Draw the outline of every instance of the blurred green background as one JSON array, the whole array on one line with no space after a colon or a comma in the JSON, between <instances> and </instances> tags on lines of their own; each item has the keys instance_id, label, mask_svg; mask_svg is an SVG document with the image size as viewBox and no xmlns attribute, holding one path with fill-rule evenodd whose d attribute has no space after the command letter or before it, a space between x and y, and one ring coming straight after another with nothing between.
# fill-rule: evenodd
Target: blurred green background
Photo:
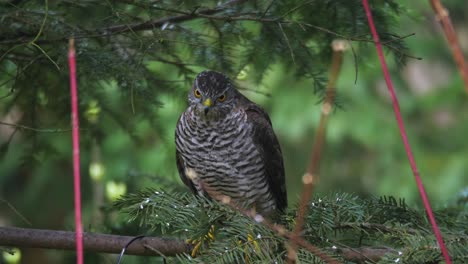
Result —
<instances>
[{"instance_id":1,"label":"blurred green background","mask_svg":"<svg viewBox=\"0 0 468 264\"><path fill-rule=\"evenodd\" d=\"M122 194L148 187L185 189L177 173L174 157L174 131L177 120L186 107L186 94L190 87L190 80L185 80L166 63L145 61L146 67L155 74L154 78L172 80L171 89L157 88L157 102L136 101L153 113L149 119L140 115L129 95L122 96L118 89L122 82L105 79L99 80L99 72L93 73L101 89L100 98L82 96L80 108L82 131L81 156L83 215L84 229L90 231L113 231L102 228L103 221L112 222L116 217L107 215L100 210ZM443 34L427 1L401 1L406 11L395 30L401 35L416 33L405 39L411 55L423 60L409 59L402 68L391 56L387 57L409 137L420 172L432 204L437 208L454 201L463 192L468 192L468 106L467 93ZM368 196L390 195L405 198L410 205L420 206L419 196L397 127L390 99L373 46L354 46L357 57L349 50L345 53L344 62L337 86L340 107L335 110L329 120L326 145L317 193L323 193L343 191ZM31 131L6 125L0 126L0 225L29 227L23 217L36 228L73 230L73 214L71 132L34 132L34 144L30 145ZM270 116L284 153L290 206L296 203L302 189L301 178L308 163L321 108L320 99L314 92L314 80L299 78L282 63L271 64L258 85L255 81L255 69L247 67L234 77L245 95L265 108ZM444 1L450 11L463 51L468 55L468 3L463 0ZM8 83L0 85L0 121L15 124L22 124L28 119L20 105L16 105L15 98L7 96L11 88ZM48 92L48 87L40 86L34 100L36 104L53 112L55 95ZM43 114L35 125L43 129L68 129L67 125L58 127ZM52 263L62 261L54 253L37 250L29 250L36 254L46 254ZM38 257L27 252L22 263L33 263L28 255ZM80 64L80 56L87 51L78 49L78 67L87 67ZM69 115L65 111L60 124L67 124ZM1 61L5 69L14 68L8 61ZM121 115L124 119L118 122L114 115ZM6 79L10 73L4 71L2 80ZM68 89L64 78L61 88ZM193 67L194 71L202 71L203 67ZM8 204L15 208L20 214L12 210ZM46 72L40 78L47 78ZM104 132L96 127L106 128Z\"/></svg>"}]
</instances>

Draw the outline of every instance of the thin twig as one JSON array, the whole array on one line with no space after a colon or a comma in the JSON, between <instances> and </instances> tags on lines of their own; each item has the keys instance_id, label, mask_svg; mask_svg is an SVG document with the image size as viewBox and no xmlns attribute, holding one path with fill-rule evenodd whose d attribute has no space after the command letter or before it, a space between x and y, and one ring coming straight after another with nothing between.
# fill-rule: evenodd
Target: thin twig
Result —
<instances>
[{"instance_id":1,"label":"thin twig","mask_svg":"<svg viewBox=\"0 0 468 264\"><path fill-rule=\"evenodd\" d=\"M0 125L3 125L12 127L24 130L28 130L36 132L47 133L58 133L69 132L73 129L43 129L31 127L23 125L9 123L1 121L0 120ZM87 130L85 129L79 129L82 130Z\"/></svg>"},{"instance_id":2,"label":"thin twig","mask_svg":"<svg viewBox=\"0 0 468 264\"><path fill-rule=\"evenodd\" d=\"M446 264L452 264L451 259L438 226L422 181L408 138L401 113L398 100L384 56L382 46L372 15L371 9L367 0L362 0L362 3L365 10L369 25L374 41L380 63L387 87L391 97L396 120L406 153L415 180L430 223L437 241L438 241L441 252L445 260Z\"/></svg>"},{"instance_id":3,"label":"thin twig","mask_svg":"<svg viewBox=\"0 0 468 264\"><path fill-rule=\"evenodd\" d=\"M413 235L421 233L422 232L411 228L406 228L400 229L392 227L387 226L383 224L370 223L362 222L364 223L350 222L344 222L338 224L333 228L336 229L351 229L358 228L372 230L376 230L381 232L390 233L400 233L413 234Z\"/></svg>"},{"instance_id":4,"label":"thin twig","mask_svg":"<svg viewBox=\"0 0 468 264\"><path fill-rule=\"evenodd\" d=\"M289 40L284 30L283 29L282 24L280 23L278 23L278 25L281 31L287 45L290 52L291 57L293 64L296 64L295 59L294 53L289 41Z\"/></svg>"},{"instance_id":5,"label":"thin twig","mask_svg":"<svg viewBox=\"0 0 468 264\"><path fill-rule=\"evenodd\" d=\"M465 87L466 92L468 93L468 68L466 63L460 46L454 29L450 18L448 10L443 6L439 0L430 0L431 5L433 9L436 14L436 19L441 23L446 37L449 45L452 51L453 56L455 61L456 62L461 75L464 81Z\"/></svg>"},{"instance_id":6,"label":"thin twig","mask_svg":"<svg viewBox=\"0 0 468 264\"><path fill-rule=\"evenodd\" d=\"M405 39L409 37L414 36L417 34L415 33L411 33L406 35L400 36L396 36L396 38L383 42L381 43L384 44L388 44L396 41Z\"/></svg>"},{"instance_id":7,"label":"thin twig","mask_svg":"<svg viewBox=\"0 0 468 264\"><path fill-rule=\"evenodd\" d=\"M73 178L74 202L75 222L76 250L77 264L84 264L83 241L82 212L81 203L81 189L80 158L79 121L78 98L78 89L76 77L76 61L74 39L72 38L69 40L68 53L70 87L72 135L72 142Z\"/></svg>"},{"instance_id":8,"label":"thin twig","mask_svg":"<svg viewBox=\"0 0 468 264\"><path fill-rule=\"evenodd\" d=\"M296 237L299 237L303 229L305 216L307 213L309 207L308 205L311 198L313 190L319 179L319 173L321 157L325 143L327 121L332 108L335 97L336 82L338 78L343 60L343 52L346 47L346 42L342 40L332 42L332 47L333 51L331 68L328 83L326 88L324 101L321 112L319 126L315 135L310 161L306 172L303 178L303 190L302 192L296 219L296 224L292 234ZM296 248L295 243L291 243L288 255L288 262L293 264Z\"/></svg>"},{"instance_id":9,"label":"thin twig","mask_svg":"<svg viewBox=\"0 0 468 264\"><path fill-rule=\"evenodd\" d=\"M32 226L32 223L16 209L12 204L5 200L1 198L0 197L0 202L2 202L6 204L14 213L20 217L22 221L23 221L30 226Z\"/></svg>"},{"instance_id":10,"label":"thin twig","mask_svg":"<svg viewBox=\"0 0 468 264\"><path fill-rule=\"evenodd\" d=\"M341 254L346 256L346 260L358 263L366 263L370 262L375 263L379 261L383 256L387 254L396 252L396 250L391 248L381 247L383 248L367 247L363 247L359 248L343 248L337 249L337 252Z\"/></svg>"}]
</instances>

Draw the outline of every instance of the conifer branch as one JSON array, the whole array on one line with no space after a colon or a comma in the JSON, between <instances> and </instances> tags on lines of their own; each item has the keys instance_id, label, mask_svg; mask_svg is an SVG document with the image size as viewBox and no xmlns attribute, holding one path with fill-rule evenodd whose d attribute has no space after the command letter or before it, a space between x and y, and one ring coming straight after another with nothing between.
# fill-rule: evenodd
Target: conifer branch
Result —
<instances>
[{"instance_id":1,"label":"conifer branch","mask_svg":"<svg viewBox=\"0 0 468 264\"><path fill-rule=\"evenodd\" d=\"M92 34L88 35L78 34L72 38L78 39L102 37L144 30L148 30L161 27L165 24L172 23L178 23L183 22L208 15L212 15L225 10L227 8L245 1L246 0L231 0L215 8L206 9L196 12L177 12L183 15L172 16L150 20L138 23L116 25L95 29ZM21 39L0 41L0 44L16 44L29 43L33 42L37 44L44 43L59 42L68 40L69 36L46 40L37 39L40 34L38 34L31 40L26 40L23 36ZM169 9L160 9L168 11L175 12L175 10ZM41 29L39 33L43 33Z\"/></svg>"},{"instance_id":2,"label":"conifer branch","mask_svg":"<svg viewBox=\"0 0 468 264\"><path fill-rule=\"evenodd\" d=\"M286 35L281 27L285 24L295 25L299 26L305 30L305 28L311 28L329 34L338 38L342 38L351 41L373 43L372 38L359 37L353 36L347 36L326 28L301 21L296 21L284 19L284 15L277 17L265 17L265 15L259 16L255 13L251 12L244 12L225 15L216 15L237 4L244 2L246 0L233 0L217 7L200 10L195 10L190 12L168 8L158 7L158 10L179 14L177 15L154 19L149 20L142 22L127 24L119 24L101 28L97 28L93 30L86 30L86 34L79 32L72 33L75 39L99 38L146 30L161 29L164 25L180 23L202 18L212 20L216 20L228 22L237 21L251 21L261 23L273 23L278 24L283 32L283 38ZM393 41L401 40L414 35L414 33L402 36L398 36L390 41L382 42L382 45L404 57L420 60L420 58L406 53L396 47L391 45ZM52 39L38 39L34 41L35 45L40 44L68 41L69 36ZM23 36L20 39L0 41L0 44L23 44L32 42L28 38ZM292 49L286 37L286 40L292 54Z\"/></svg>"},{"instance_id":3,"label":"conifer branch","mask_svg":"<svg viewBox=\"0 0 468 264\"><path fill-rule=\"evenodd\" d=\"M20 228L14 227L0 227L0 246L24 248L37 248L63 250L75 250L75 236L74 232L68 231L37 229ZM129 245L125 252L126 255L149 256L161 256L168 257L190 252L191 246L181 240L169 238L151 237L145 237L135 241ZM128 242L134 238L133 236L124 236L85 232L83 235L84 243L84 250L88 252L119 254ZM388 253L396 251L390 248L372 247L364 247L356 248L340 247L335 250L346 260L361 262L368 260L377 261ZM297 242L304 245L306 249L311 249L307 242L303 243L301 238ZM283 231L277 225L275 229Z\"/></svg>"}]
</instances>

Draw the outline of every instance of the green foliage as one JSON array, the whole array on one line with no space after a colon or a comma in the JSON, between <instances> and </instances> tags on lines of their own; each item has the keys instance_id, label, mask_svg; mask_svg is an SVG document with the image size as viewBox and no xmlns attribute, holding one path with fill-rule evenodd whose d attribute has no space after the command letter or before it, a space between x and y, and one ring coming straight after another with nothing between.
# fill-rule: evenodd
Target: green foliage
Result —
<instances>
[{"instance_id":1,"label":"green foliage","mask_svg":"<svg viewBox=\"0 0 468 264\"><path fill-rule=\"evenodd\" d=\"M314 132L317 125L330 60L332 39L347 39L352 48L344 54L344 62L337 86L340 110L331 116L327 132L327 149L323 156L319 191L339 190L358 193L360 197L385 194L402 197L413 207L419 200L393 119L369 32L366 16L359 0L257 1L151 1L142 0L86 1L14 0L0 2L0 121L12 125L0 124L0 198L10 202L28 221L41 228L68 229L72 226L71 157L67 46L68 38L75 37L77 54L81 134L82 186L85 229L134 234L138 231L132 226L115 226L112 212L101 222L101 207L110 202L103 194L108 182L124 182L131 193L148 186L185 190L178 178L174 158L174 128L178 117L185 107L186 94L196 73L207 68L224 72L234 79L241 91L268 111L284 152L289 199L293 204L302 185L300 178L308 162ZM429 19L431 12L426 1L377 0L370 4L387 54L394 58L389 61L408 132L428 194L435 206L455 201L457 193L467 186L468 157L468 107L460 78L448 48L434 21ZM397 201L368 199L347 196L346 202L324 205L314 200L322 215L309 219L310 241L326 248L325 238L337 234L347 243L370 230L353 224L336 230L332 217L351 223L366 221L371 209L377 212L371 220L382 224L388 219L417 230L426 225L424 215ZM163 229L164 217L154 223L149 214L145 227L183 237L202 234L218 218L211 218L201 211L193 226L173 223ZM447 230L461 230L466 215L455 209L440 210L439 219ZM465 0L447 2L456 29L467 25ZM25 222L11 210L1 208L0 221L21 226ZM100 164L105 172L99 181L89 178L89 164ZM266 259L280 256L283 241L276 237L270 241L279 252L261 254ZM245 247L226 244L231 249L225 261L241 257ZM384 227L382 232L401 249L411 241L400 241ZM190 195L172 194L176 205L180 200L199 204ZM305 261L318 263L317 257L305 250L298 254ZM250 221L237 214L234 219L245 228ZM244 240L240 226L229 229ZM217 243L207 250L222 252L222 244ZM175 212L159 210L168 217ZM292 208L287 223L292 224ZM202 201L209 206L217 206L209 201ZM414 32L417 36L400 38ZM430 258L437 251L427 251ZM425 60L412 60L413 55ZM181 212L192 213L191 208ZM213 217L226 215L213 213Z\"/></svg>"},{"instance_id":2,"label":"green foliage","mask_svg":"<svg viewBox=\"0 0 468 264\"><path fill-rule=\"evenodd\" d=\"M76 37L81 105L85 106L91 101L97 101L105 113L130 134L134 133L134 123L142 118L153 120L160 96L165 93L180 95L180 84L186 85L200 69L209 68L221 71L234 77L246 66L250 66L251 79L259 83L271 65L281 62L299 77L314 78L318 88L323 88L322 74L326 69L330 52L330 43L335 37L348 38L360 42L368 42L369 38L365 15L358 0L348 1L287 1L280 3L265 1L234 1L230 4L217 5L218 1L207 1L201 5L190 1L153 3L146 1L88 1L79 3L64 1L21 1L17 4L4 4L1 15L0 43L1 71L8 73L2 80L2 96L7 105L1 111L6 112L14 106L21 108L29 118L22 120L24 124L34 126L42 125L61 126L67 124L68 102L66 54L67 50L66 39ZM405 50L402 40L396 38L392 26L396 21L394 15L400 8L391 1L378 1L373 11L384 40L391 40L391 51L401 52L396 56L401 60ZM126 111L118 111L110 98L119 95L119 105L126 105ZM102 126L96 126L96 133L109 134ZM114 88L110 91L105 87L112 82ZM87 14L87 19L83 19L83 14ZM88 120L83 120L88 127Z\"/></svg>"},{"instance_id":3,"label":"green foliage","mask_svg":"<svg viewBox=\"0 0 468 264\"><path fill-rule=\"evenodd\" d=\"M91 182L86 176L88 165L93 162L102 164L106 171L103 181L95 184L104 185L110 181L124 181L131 191L155 183L148 175L159 174L173 181L178 178L174 162L174 146L173 139L175 123L185 104L186 92L196 73L207 68L224 72L234 79L242 72L245 77L237 79L239 87L254 92L251 96L263 101L269 109L264 97L258 97L271 75L291 74L294 83L298 81L311 82L319 97L326 81L325 73L329 63L330 41L336 38L349 38L350 42L369 45L370 36L366 24L366 18L359 1L228 1L220 4L216 1L95 1L2 1L0 15L0 110L1 118L14 126L0 125L6 132L0 136L0 186L15 186L2 189L0 193L10 200L17 200L19 207L33 217L37 199L50 191L46 186L57 181L57 175L68 175L70 167L69 102L67 51L68 38L74 37L77 55L82 156L84 179L84 193L92 193ZM397 13L404 11L392 1L377 1L373 9L382 34L390 36L396 35ZM61 190L43 203L52 206L56 200L68 205L71 197L63 199ZM93 211L104 201L91 195L85 195ZM71 183L70 177L60 177L60 183L68 187ZM288 83L285 95L294 92L293 85ZM392 45L403 45L403 39L392 41ZM284 65L280 72L276 71L278 65ZM292 106L288 100L283 106Z\"/></svg>"},{"instance_id":4,"label":"green foliage","mask_svg":"<svg viewBox=\"0 0 468 264\"><path fill-rule=\"evenodd\" d=\"M209 246L205 244L200 256L193 259L187 255L176 256L179 263L241 263L248 259L250 263L272 263L284 259L286 239L263 225L233 209L229 206L204 198L184 193L157 191L150 188L124 197L115 204L116 208L125 214L130 222L137 223L145 229L169 236L173 236L183 239L197 239L206 235L212 225L216 226L215 239ZM321 195L309 203L309 210L303 235L309 242L328 254L345 261L347 256L341 253L344 249L364 247L387 248L389 253L378 263L435 263L442 260L437 243L423 211L408 207L404 201L389 197L362 199L355 195L344 193ZM436 212L437 218L454 263L463 263L468 256L468 237L466 226L468 219L468 206L464 203ZM298 257L301 263L324 263L319 258L310 252L303 249L298 252ZM296 208L292 208L282 221L289 229L293 228ZM249 234L254 235L254 240L247 239ZM168 221L168 219L177 219L177 221Z\"/></svg>"}]
</instances>

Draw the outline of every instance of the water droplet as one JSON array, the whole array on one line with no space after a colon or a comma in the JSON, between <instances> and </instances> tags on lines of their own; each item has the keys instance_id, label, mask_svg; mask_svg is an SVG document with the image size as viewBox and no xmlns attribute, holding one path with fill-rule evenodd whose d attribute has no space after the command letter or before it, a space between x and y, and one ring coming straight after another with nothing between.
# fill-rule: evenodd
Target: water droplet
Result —
<instances>
[{"instance_id":1,"label":"water droplet","mask_svg":"<svg viewBox=\"0 0 468 264\"><path fill-rule=\"evenodd\" d=\"M161 27L162 28L160 29L164 31L170 23L169 22L165 22Z\"/></svg>"}]
</instances>

